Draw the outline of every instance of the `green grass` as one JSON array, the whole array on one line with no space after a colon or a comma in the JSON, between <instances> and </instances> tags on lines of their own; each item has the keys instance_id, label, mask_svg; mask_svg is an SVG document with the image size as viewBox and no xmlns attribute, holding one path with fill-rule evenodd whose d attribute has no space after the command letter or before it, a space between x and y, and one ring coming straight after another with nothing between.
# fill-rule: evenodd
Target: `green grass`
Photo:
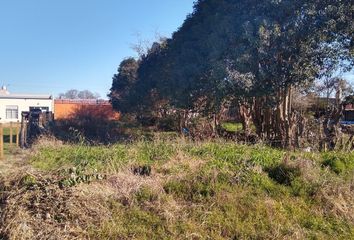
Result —
<instances>
[{"instance_id":1,"label":"green grass","mask_svg":"<svg viewBox=\"0 0 354 240\"><path fill-rule=\"evenodd\" d=\"M226 131L231 132L237 132L242 130L242 125L241 123L225 122L221 124L222 128L224 128Z\"/></svg>"},{"instance_id":2,"label":"green grass","mask_svg":"<svg viewBox=\"0 0 354 240\"><path fill-rule=\"evenodd\" d=\"M90 168L95 169L102 171L108 170L113 171L117 170L124 164L128 161L127 154L127 150L126 146L122 145L115 145L114 147L110 147L100 146L92 147L84 145L64 145L62 146L44 147L40 147L37 153L32 157L31 161L34 167L46 171L54 171L59 170L65 168L75 167L84 165Z\"/></svg>"},{"instance_id":3,"label":"green grass","mask_svg":"<svg viewBox=\"0 0 354 240\"><path fill-rule=\"evenodd\" d=\"M352 151L351 153L337 152L331 152L322 154L323 162L323 166L329 167L331 170L338 174L348 173L349 174L353 172L354 170L354 152Z\"/></svg>"},{"instance_id":4,"label":"green grass","mask_svg":"<svg viewBox=\"0 0 354 240\"><path fill-rule=\"evenodd\" d=\"M243 130L242 123L230 122L223 122L221 125L222 128L229 132L239 132ZM252 124L250 127L252 131L255 131L256 130L254 125Z\"/></svg>"},{"instance_id":5,"label":"green grass","mask_svg":"<svg viewBox=\"0 0 354 240\"><path fill-rule=\"evenodd\" d=\"M150 166L152 170L151 182L145 182L146 177L140 177L141 186L124 198L110 197L105 200L112 214L111 218L99 225L91 226L89 233L90 237L96 239L269 239L273 238L330 239L354 239L354 228L352 212L342 212L337 203L350 208L352 201L353 175L354 153L335 152L327 153L311 153L289 152L259 145L252 146L242 145L224 141L192 142L180 139L159 139L151 141L140 141L128 144L119 144L111 146L91 146L79 145L43 146L31 156L31 164L38 169L49 172L72 167L83 166L113 176L133 166ZM130 186L134 181L127 178L125 183Z\"/></svg>"}]
</instances>

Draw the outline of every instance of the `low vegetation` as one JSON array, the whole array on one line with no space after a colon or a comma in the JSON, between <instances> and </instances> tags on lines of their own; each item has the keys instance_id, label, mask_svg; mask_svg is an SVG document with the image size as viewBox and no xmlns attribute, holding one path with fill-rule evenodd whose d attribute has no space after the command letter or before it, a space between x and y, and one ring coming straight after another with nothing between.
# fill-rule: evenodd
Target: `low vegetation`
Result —
<instances>
[{"instance_id":1,"label":"low vegetation","mask_svg":"<svg viewBox=\"0 0 354 240\"><path fill-rule=\"evenodd\" d=\"M354 102L352 87L341 75L354 69L352 1L302 1L196 0L192 12L170 38L160 38L137 57L124 58L113 77L111 90L108 96L113 108L122 114L120 122L111 121L113 117L105 111L82 107L68 120L55 122L50 131L58 140L41 140L26 151L24 159L11 165L11 171L0 171L0 239L354 239L354 132L341 121L344 109L351 109ZM68 99L99 97L87 91L71 90L61 96Z\"/></svg>"},{"instance_id":2,"label":"low vegetation","mask_svg":"<svg viewBox=\"0 0 354 240\"><path fill-rule=\"evenodd\" d=\"M66 239L80 238L103 239L313 239L350 239L354 237L353 185L354 153L344 153L340 152L322 153L289 152L260 145L248 146L222 140L195 142L181 138L174 138L159 135L152 140L142 140L131 143L102 146L71 145L51 141L37 144L26 164L32 165L32 170L1 180L1 237L7 239L26 239L41 238Z\"/></svg>"}]
</instances>

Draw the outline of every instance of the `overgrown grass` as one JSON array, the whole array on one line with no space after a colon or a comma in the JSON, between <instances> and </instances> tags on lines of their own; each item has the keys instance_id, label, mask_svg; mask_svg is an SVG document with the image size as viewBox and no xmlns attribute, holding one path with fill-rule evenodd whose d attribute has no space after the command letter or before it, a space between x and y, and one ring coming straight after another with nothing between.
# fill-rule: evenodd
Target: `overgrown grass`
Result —
<instances>
[{"instance_id":1,"label":"overgrown grass","mask_svg":"<svg viewBox=\"0 0 354 240\"><path fill-rule=\"evenodd\" d=\"M222 124L221 122L221 127L227 131L230 132L241 132L243 130L242 123L232 122L223 122ZM252 131L255 131L256 129L254 125L252 124L250 127Z\"/></svg>"},{"instance_id":2,"label":"overgrown grass","mask_svg":"<svg viewBox=\"0 0 354 240\"><path fill-rule=\"evenodd\" d=\"M258 145L254 146L240 145L227 141L193 142L183 139L157 139L150 141L140 141L128 144L119 144L111 146L94 146L76 145L42 146L30 157L33 166L44 171L50 171L83 165L114 177L124 173L126 177L120 178L118 188L123 190L128 186L134 190L120 197L121 191L105 199L112 216L100 225L92 225L89 232L89 237L99 239L274 239L354 239L353 185L354 153L335 152L329 153L311 153L289 152ZM150 166L152 171L146 176L138 176L130 170L135 166ZM110 180L102 182L112 188Z\"/></svg>"},{"instance_id":3,"label":"overgrown grass","mask_svg":"<svg viewBox=\"0 0 354 240\"><path fill-rule=\"evenodd\" d=\"M328 152L330 153L326 153L322 154L323 162L323 166L329 167L331 170L338 174L343 174L347 173L348 174L352 174L354 170L354 152L349 153L345 152Z\"/></svg>"}]
</instances>

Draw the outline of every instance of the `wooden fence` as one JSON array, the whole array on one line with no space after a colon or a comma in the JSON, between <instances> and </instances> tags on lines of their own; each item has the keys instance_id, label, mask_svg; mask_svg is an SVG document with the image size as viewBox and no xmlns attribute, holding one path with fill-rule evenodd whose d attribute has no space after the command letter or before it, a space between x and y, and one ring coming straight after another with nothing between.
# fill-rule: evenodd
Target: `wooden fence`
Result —
<instances>
[{"instance_id":1,"label":"wooden fence","mask_svg":"<svg viewBox=\"0 0 354 240\"><path fill-rule=\"evenodd\" d=\"M4 149L5 149L4 145L7 144L11 147L13 147L15 143L18 148L19 144L19 137L21 125L21 123L16 122L12 122L10 123L0 123L0 159L4 159ZM5 136L8 136L8 138L5 138ZM15 140L14 142L14 137L16 137Z\"/></svg>"}]
</instances>

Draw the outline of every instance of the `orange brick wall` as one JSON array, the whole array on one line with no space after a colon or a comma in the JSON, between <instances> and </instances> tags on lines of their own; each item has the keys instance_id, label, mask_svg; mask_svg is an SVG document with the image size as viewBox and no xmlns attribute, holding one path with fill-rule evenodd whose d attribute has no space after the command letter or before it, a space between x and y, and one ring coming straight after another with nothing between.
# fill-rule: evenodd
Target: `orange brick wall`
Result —
<instances>
[{"instance_id":1,"label":"orange brick wall","mask_svg":"<svg viewBox=\"0 0 354 240\"><path fill-rule=\"evenodd\" d=\"M75 100L55 100L54 106L55 112L54 116L56 120L67 119L71 118L71 116L76 113L75 112L83 109L87 109L87 111L91 112L95 112L96 109L98 113L100 113L104 112L106 116L107 115L110 120L119 120L120 116L119 112L114 111L111 105L108 101L95 101Z\"/></svg>"}]
</instances>

